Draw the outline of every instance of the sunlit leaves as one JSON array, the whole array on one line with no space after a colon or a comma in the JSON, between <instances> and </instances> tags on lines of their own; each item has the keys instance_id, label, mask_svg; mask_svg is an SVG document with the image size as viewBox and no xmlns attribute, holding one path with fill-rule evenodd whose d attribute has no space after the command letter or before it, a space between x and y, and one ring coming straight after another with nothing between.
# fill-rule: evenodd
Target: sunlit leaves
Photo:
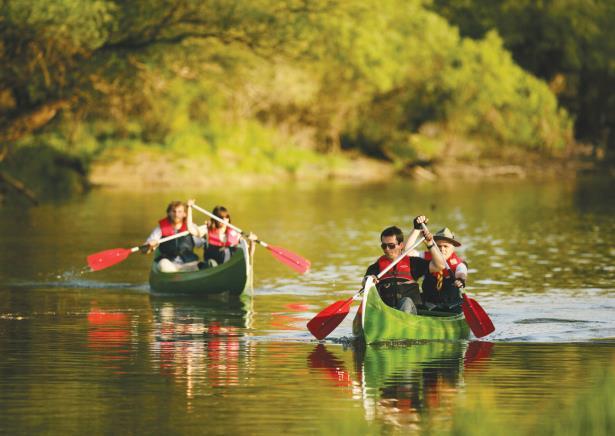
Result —
<instances>
[{"instance_id":1,"label":"sunlit leaves","mask_svg":"<svg viewBox=\"0 0 615 436\"><path fill-rule=\"evenodd\" d=\"M74 133L65 139L76 147L97 142L111 147L123 141L172 148L188 143L209 153L230 145L229 132L244 132L243 137L232 134L232 141L249 147L248 137L265 147L267 140L283 149L290 144L311 150L332 151L343 145L404 164L419 159L433 159L443 152L450 137L496 150L501 145L540 150L558 149L568 140L569 118L561 111L547 86L523 71L514 62L494 32L479 40L463 38L446 20L417 0L286 0L172 0L128 1L43 0L5 3L1 30L3 43L0 58L8 66L0 75L0 112L13 115L63 98L70 107L55 132L71 131L94 137L77 139ZM83 122L91 128L78 128Z\"/></svg>"}]
</instances>

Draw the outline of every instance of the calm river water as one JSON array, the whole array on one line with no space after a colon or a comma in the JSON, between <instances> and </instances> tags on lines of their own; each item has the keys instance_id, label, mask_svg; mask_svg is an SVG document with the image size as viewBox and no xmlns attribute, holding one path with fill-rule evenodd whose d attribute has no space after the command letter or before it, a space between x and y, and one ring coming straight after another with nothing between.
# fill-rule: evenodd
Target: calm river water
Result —
<instances>
[{"instance_id":1,"label":"calm river water","mask_svg":"<svg viewBox=\"0 0 615 436\"><path fill-rule=\"evenodd\" d=\"M473 410L479 410L477 432L488 424L504 433L530 432L542 420L569 416L579 396L592 392L604 371L615 366L615 205L612 180L581 180L556 182L510 181L437 185L397 181L384 185L353 185L289 186L224 192L126 193L98 191L71 202L27 209L5 206L0 212L0 434L324 434L448 432ZM408 230L417 214L427 214L433 231L446 224L464 244L459 250L471 266L468 292L487 310L497 330L481 341L431 342L392 347L360 347L351 340L352 312L324 344L313 340L304 324L326 305L356 293L367 265L380 255L379 232L394 223ZM150 294L147 280L150 257L137 254L107 270L86 273L85 256L106 249L139 245L152 230L170 200L192 197L205 209L224 203L238 227L256 232L262 240L302 254L312 261L312 271L302 277L278 262L265 249L257 248L253 296L239 300L156 297Z\"/></svg>"}]
</instances>

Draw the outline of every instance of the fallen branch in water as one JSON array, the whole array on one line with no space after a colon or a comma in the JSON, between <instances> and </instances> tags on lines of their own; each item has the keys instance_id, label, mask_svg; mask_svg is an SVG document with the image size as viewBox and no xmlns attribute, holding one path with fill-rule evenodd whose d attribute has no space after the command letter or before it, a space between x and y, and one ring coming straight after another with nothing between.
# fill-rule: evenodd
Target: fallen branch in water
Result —
<instances>
[{"instance_id":1,"label":"fallen branch in water","mask_svg":"<svg viewBox=\"0 0 615 436\"><path fill-rule=\"evenodd\" d=\"M38 200L35 194L31 190L26 187L24 183L17 179L2 171L0 171L0 182L9 186L16 190L20 194L25 197L35 205L38 205Z\"/></svg>"}]
</instances>

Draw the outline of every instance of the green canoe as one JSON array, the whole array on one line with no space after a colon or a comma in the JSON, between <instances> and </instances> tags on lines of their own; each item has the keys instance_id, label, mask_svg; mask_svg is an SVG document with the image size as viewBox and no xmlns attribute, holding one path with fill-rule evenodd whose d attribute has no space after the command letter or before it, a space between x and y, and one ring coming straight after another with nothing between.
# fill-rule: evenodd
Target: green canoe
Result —
<instances>
[{"instance_id":1,"label":"green canoe","mask_svg":"<svg viewBox=\"0 0 615 436\"><path fill-rule=\"evenodd\" d=\"M454 315L424 311L419 311L418 315L408 314L388 306L382 301L374 284L368 282L360 308L353 322L353 335L358 336L363 336L367 344L387 341L410 340L427 340L464 339L469 337L470 330L463 314Z\"/></svg>"},{"instance_id":2,"label":"green canoe","mask_svg":"<svg viewBox=\"0 0 615 436\"><path fill-rule=\"evenodd\" d=\"M149 280L151 290L156 293L202 295L218 294L228 292L233 295L240 295L244 290L252 285L252 270L247 243L241 239L239 248L227 262L216 267L192 272L184 272L164 273L159 271L155 262L152 263Z\"/></svg>"}]
</instances>

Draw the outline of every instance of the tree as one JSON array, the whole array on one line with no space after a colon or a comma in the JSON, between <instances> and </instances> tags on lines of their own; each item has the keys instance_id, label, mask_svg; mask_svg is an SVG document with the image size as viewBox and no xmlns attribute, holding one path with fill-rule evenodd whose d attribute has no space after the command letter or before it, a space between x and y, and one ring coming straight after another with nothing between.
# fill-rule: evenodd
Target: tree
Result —
<instances>
[{"instance_id":1,"label":"tree","mask_svg":"<svg viewBox=\"0 0 615 436\"><path fill-rule=\"evenodd\" d=\"M191 62L196 65L204 60L198 56L199 51L209 54L201 43L237 47L262 57L284 54L294 55L301 49L296 44L299 35L310 28L310 23L326 12L331 4L328 0L289 0L285 2L269 0L159 0L126 2L109 0L26 0L15 2L5 0L0 6L0 62L5 66L0 72L0 137L5 155L11 153L18 140L49 125L60 111L82 118L95 114L117 117L143 108L148 102L140 90L154 85L160 76L151 72L156 69L160 75L178 70L174 64ZM172 55L166 54L171 47Z\"/></svg>"},{"instance_id":2,"label":"tree","mask_svg":"<svg viewBox=\"0 0 615 436\"><path fill-rule=\"evenodd\" d=\"M547 0L543 1L523 0L508 0L497 2L474 0L453 1L447 0L433 0L433 9L444 16L452 23L459 26L462 34L477 38L483 37L489 30L496 29L503 39L505 47L511 50L516 61L524 68L549 82L560 101L574 116L576 137L581 140L608 147L609 152L615 155L615 133L612 127L615 123L615 98L611 96L615 85L615 70L612 59L615 48L615 29L612 24L615 20L615 3L601 0Z\"/></svg>"}]
</instances>

